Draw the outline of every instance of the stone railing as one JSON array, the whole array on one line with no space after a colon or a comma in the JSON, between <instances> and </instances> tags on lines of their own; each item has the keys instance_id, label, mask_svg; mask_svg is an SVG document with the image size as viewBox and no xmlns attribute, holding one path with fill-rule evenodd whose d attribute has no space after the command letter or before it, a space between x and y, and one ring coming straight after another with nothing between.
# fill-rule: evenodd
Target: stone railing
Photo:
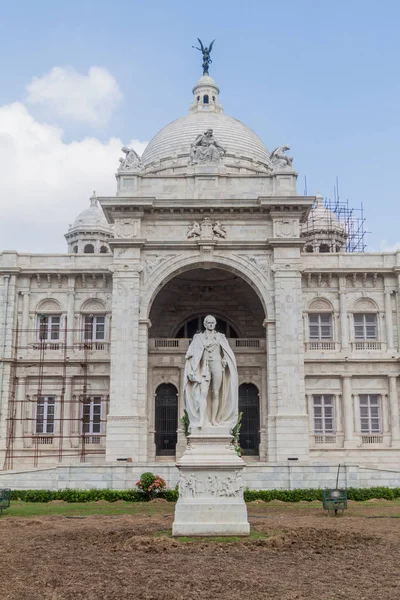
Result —
<instances>
[{"instance_id":1,"label":"stone railing","mask_svg":"<svg viewBox=\"0 0 400 600\"><path fill-rule=\"evenodd\" d=\"M339 350L339 343L332 341L309 341L305 343L305 351L308 352L319 351L317 352L324 351L331 351L335 352Z\"/></svg>"},{"instance_id":2,"label":"stone railing","mask_svg":"<svg viewBox=\"0 0 400 600\"><path fill-rule=\"evenodd\" d=\"M383 435L381 434L361 434L361 441L363 445L374 444L379 444L383 443Z\"/></svg>"},{"instance_id":3,"label":"stone railing","mask_svg":"<svg viewBox=\"0 0 400 600\"><path fill-rule=\"evenodd\" d=\"M154 350L170 352L186 352L187 348L192 340L188 338L154 338L149 340L149 349ZM228 341L233 350L239 352L251 352L255 350L265 350L265 339L249 338L229 338Z\"/></svg>"},{"instance_id":4,"label":"stone railing","mask_svg":"<svg viewBox=\"0 0 400 600\"><path fill-rule=\"evenodd\" d=\"M382 342L376 341L356 341L352 342L352 350L355 351L379 351L383 349L382 346L383 346Z\"/></svg>"},{"instance_id":5,"label":"stone railing","mask_svg":"<svg viewBox=\"0 0 400 600\"><path fill-rule=\"evenodd\" d=\"M336 435L334 434L315 434L314 437L314 443L317 445L324 444L322 445L331 444L336 444Z\"/></svg>"}]
</instances>

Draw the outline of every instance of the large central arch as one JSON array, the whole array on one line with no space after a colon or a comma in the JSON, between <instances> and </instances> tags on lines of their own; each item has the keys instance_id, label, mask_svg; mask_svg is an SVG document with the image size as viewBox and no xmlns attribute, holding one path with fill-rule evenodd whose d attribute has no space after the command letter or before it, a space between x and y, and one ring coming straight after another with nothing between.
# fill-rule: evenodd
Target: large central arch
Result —
<instances>
[{"instance_id":1,"label":"large central arch","mask_svg":"<svg viewBox=\"0 0 400 600\"><path fill-rule=\"evenodd\" d=\"M235 256L234 258L218 256L213 256L210 261L201 260L198 253L192 256L188 256L177 259L174 257L166 257L165 261L153 271L147 282L140 304L140 318L145 320L150 318L150 314L153 302L160 291L171 279L181 274L194 269L202 269L207 270L214 268L225 270L238 276L244 281L255 291L264 310L265 318L274 319L274 307L271 290L272 286L269 277L270 276L245 257Z\"/></svg>"}]
</instances>

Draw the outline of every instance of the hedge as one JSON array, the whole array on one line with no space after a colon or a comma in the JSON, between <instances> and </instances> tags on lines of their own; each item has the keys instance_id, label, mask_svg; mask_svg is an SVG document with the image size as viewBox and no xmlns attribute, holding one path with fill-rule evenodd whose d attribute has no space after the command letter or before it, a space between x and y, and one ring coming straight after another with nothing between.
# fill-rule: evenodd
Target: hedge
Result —
<instances>
[{"instance_id":1,"label":"hedge","mask_svg":"<svg viewBox=\"0 0 400 600\"><path fill-rule=\"evenodd\" d=\"M68 502L89 502L101 500L112 502L120 500L131 502L142 502L147 501L146 494L136 489L122 490L100 489L81 490L77 489L66 489L57 491L43 490L11 490L11 500L21 500L27 502L36 502L45 503L55 500L62 500ZM245 489L244 498L247 503L256 500L262 500L266 502L277 500L288 502L310 501L317 500L322 501L322 489L267 490L253 490ZM375 487L371 488L349 488L346 493L349 500L362 501L373 499L383 499L392 500L400 497L400 488ZM178 493L176 489L161 491L157 496L173 503L178 499Z\"/></svg>"}]
</instances>

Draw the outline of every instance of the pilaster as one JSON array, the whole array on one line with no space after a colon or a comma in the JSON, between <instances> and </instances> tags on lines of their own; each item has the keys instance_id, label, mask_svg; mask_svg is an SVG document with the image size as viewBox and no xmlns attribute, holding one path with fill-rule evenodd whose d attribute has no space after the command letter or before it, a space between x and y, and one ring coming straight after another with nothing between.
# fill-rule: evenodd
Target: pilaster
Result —
<instances>
[{"instance_id":1,"label":"pilaster","mask_svg":"<svg viewBox=\"0 0 400 600\"><path fill-rule=\"evenodd\" d=\"M342 393L343 405L344 427L344 448L355 448L354 435L354 413L351 378L350 376L344 376L342 379Z\"/></svg>"},{"instance_id":2,"label":"pilaster","mask_svg":"<svg viewBox=\"0 0 400 600\"><path fill-rule=\"evenodd\" d=\"M400 434L399 411L399 402L397 390L397 376L389 376L389 401L390 411L391 439L391 443L392 447L400 447Z\"/></svg>"}]
</instances>

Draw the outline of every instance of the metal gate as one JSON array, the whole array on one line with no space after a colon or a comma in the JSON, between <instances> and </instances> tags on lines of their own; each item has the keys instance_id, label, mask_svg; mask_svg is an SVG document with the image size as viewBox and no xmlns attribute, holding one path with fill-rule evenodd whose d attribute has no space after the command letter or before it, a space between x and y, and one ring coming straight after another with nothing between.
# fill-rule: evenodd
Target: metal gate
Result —
<instances>
[{"instance_id":1,"label":"metal gate","mask_svg":"<svg viewBox=\"0 0 400 600\"><path fill-rule=\"evenodd\" d=\"M259 434L260 426L259 395L258 388L253 384L245 384L239 385L239 412L242 412L242 423L239 436L239 443L243 451L244 455L259 455L260 432Z\"/></svg>"},{"instance_id":2,"label":"metal gate","mask_svg":"<svg viewBox=\"0 0 400 600\"><path fill-rule=\"evenodd\" d=\"M155 398L155 434L156 456L174 456L177 442L178 412L178 393L176 387L172 384L162 384L157 387Z\"/></svg>"}]
</instances>

